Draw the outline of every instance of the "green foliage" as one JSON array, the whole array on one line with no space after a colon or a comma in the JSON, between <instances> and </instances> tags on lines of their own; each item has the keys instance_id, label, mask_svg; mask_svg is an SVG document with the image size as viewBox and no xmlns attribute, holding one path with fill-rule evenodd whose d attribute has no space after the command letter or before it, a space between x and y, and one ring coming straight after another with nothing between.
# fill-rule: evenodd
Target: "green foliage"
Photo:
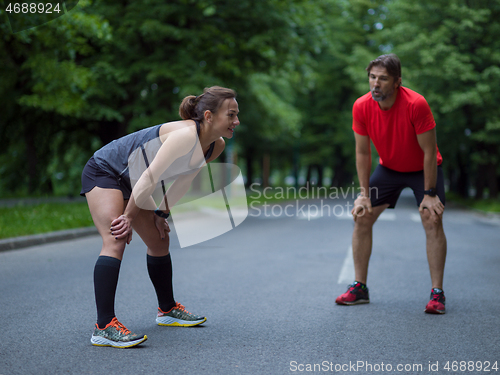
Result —
<instances>
[{"instance_id":1,"label":"green foliage","mask_svg":"<svg viewBox=\"0 0 500 375\"><path fill-rule=\"evenodd\" d=\"M481 211L485 213L500 213L500 199L492 199L490 198L479 200L471 198L464 198L459 195L455 193L447 193L447 201L451 201L453 203L470 208Z\"/></svg>"},{"instance_id":2,"label":"green foliage","mask_svg":"<svg viewBox=\"0 0 500 375\"><path fill-rule=\"evenodd\" d=\"M0 207L0 238L6 238L43 233L59 230L61 230L92 226L93 224L86 202L80 203L47 203L35 205L23 205L12 207Z\"/></svg>"},{"instance_id":3,"label":"green foliage","mask_svg":"<svg viewBox=\"0 0 500 375\"><path fill-rule=\"evenodd\" d=\"M498 190L498 178L500 170L499 156L500 130L498 123L500 116L499 100L500 68L499 38L494 37L500 30L500 1L476 1L450 0L438 2L425 0L410 4L404 1L395 1L390 8L391 12L389 19L390 27L385 32L384 38L392 43L404 66L403 81L426 97L435 115L438 125L439 144L445 160L450 162L445 164L449 175L476 173L476 185L482 178L478 170L482 165L491 167L495 175L490 177L490 190Z\"/></svg>"},{"instance_id":4,"label":"green foliage","mask_svg":"<svg viewBox=\"0 0 500 375\"><path fill-rule=\"evenodd\" d=\"M249 179L261 178L263 155L270 155L271 169L283 178L295 171L313 166L332 171L333 184L340 186L351 183L355 174L351 111L354 100L369 90L365 68L370 60L383 53L396 52L403 62L403 84L426 96L438 124L438 139L451 189L467 196L469 186L475 185L478 198L486 188L494 197L500 174L500 106L500 45L500 1L424 0L416 3L403 0L271 0L267 1L189 0L127 2L115 0L82 0L69 13L41 26L12 34L7 22L0 24L0 96L3 110L0 119L0 137L8 142L0 152L0 196L31 194L77 195L79 191L80 173L86 160L103 144L140 128L178 119L178 106L184 95L199 94L206 86L221 85L237 89L242 122L228 148L238 152L238 159Z\"/></svg>"},{"instance_id":5,"label":"green foliage","mask_svg":"<svg viewBox=\"0 0 500 375\"><path fill-rule=\"evenodd\" d=\"M177 119L178 104L185 95L200 93L203 87L217 84L234 88L259 106L258 110L268 115L253 125L251 131L261 135L260 140L275 140L280 132L298 134L300 115L293 107L294 89L290 85L304 59L294 54L301 52L288 46L300 44L300 37L292 31L306 1L298 1L291 6L284 0L255 3L249 1L235 2L181 0L172 2L154 1L127 4L120 1L83 1L68 14L42 26L14 34L3 24L0 57L2 62L0 95L6 99L8 109L2 120L1 135L11 137L8 147L0 152L0 160L7 164L1 168L1 191L20 191L19 186L26 186L29 193L43 192L74 195L79 181L77 172L96 148L126 133L148 126ZM260 90L273 102L262 101ZM280 78L275 81L265 74Z\"/></svg>"}]
</instances>

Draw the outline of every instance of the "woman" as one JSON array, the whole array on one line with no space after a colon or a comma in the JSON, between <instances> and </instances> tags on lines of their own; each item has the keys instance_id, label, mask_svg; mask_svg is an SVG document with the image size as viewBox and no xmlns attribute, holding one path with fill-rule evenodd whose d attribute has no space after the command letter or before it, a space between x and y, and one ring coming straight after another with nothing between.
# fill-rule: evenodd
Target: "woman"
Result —
<instances>
[{"instance_id":1,"label":"woman","mask_svg":"<svg viewBox=\"0 0 500 375\"><path fill-rule=\"evenodd\" d=\"M169 251L169 227L166 219L172 206L184 195L201 166L217 158L226 146L222 137L232 138L235 127L239 124L238 115L239 110L235 92L230 89L215 86L205 89L203 95L185 97L180 106L179 113L183 120L159 125L136 132L114 141L97 151L84 168L82 175L82 194L86 197L91 215L103 242L102 248L94 269L94 285L97 310L97 322L90 343L99 346L110 346L122 348L135 346L145 341L148 336L132 333L116 319L114 308L114 302L120 266L126 244L130 244L133 228L147 245L147 269L158 298L158 309L157 324L168 326L192 326L204 323L207 318L188 313L183 306L174 300L172 284L172 266ZM165 182L174 181L167 191L163 190L164 200L158 209L151 195L160 184L165 190ZM136 167L142 158L143 171Z\"/></svg>"}]
</instances>

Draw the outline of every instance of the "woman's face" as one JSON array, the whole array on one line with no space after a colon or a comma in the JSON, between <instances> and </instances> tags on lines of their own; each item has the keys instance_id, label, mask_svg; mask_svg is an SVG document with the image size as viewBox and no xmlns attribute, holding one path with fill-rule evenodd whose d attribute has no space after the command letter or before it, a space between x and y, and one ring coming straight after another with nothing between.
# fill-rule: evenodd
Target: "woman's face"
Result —
<instances>
[{"instance_id":1,"label":"woman's face","mask_svg":"<svg viewBox=\"0 0 500 375\"><path fill-rule=\"evenodd\" d=\"M212 120L212 125L213 129L217 131L222 136L228 138L233 138L234 128L240 124L238 117L239 110L237 101L233 98L224 100L224 101L219 108L216 114L213 115Z\"/></svg>"}]
</instances>

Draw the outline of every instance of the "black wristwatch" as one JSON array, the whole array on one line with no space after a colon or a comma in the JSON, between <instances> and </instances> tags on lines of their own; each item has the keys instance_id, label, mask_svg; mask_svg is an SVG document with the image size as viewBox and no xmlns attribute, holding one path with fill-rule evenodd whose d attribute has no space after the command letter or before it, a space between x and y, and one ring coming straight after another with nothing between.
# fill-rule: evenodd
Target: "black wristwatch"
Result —
<instances>
[{"instance_id":1,"label":"black wristwatch","mask_svg":"<svg viewBox=\"0 0 500 375\"><path fill-rule=\"evenodd\" d=\"M170 215L169 213L165 213L162 211L158 209L157 208L154 212L156 215L161 217L165 219L167 219Z\"/></svg>"},{"instance_id":2,"label":"black wristwatch","mask_svg":"<svg viewBox=\"0 0 500 375\"><path fill-rule=\"evenodd\" d=\"M428 190L424 190L424 195L429 195L431 197L435 197L437 194L437 192L435 188L432 188Z\"/></svg>"}]
</instances>

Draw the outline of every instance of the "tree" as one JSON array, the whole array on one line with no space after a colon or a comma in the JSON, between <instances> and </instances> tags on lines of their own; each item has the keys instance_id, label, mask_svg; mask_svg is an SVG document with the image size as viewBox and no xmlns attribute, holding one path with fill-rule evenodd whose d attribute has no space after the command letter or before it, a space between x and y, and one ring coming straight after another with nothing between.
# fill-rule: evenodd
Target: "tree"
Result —
<instances>
[{"instance_id":1,"label":"tree","mask_svg":"<svg viewBox=\"0 0 500 375\"><path fill-rule=\"evenodd\" d=\"M284 99L279 95L289 86L286 77L301 73L294 70L302 64L300 57L302 45L296 33L294 19L300 19L300 9L306 1L289 2L282 0L273 0L265 2L203 0L179 0L167 3L157 0L145 2L84 0L67 15L40 27L13 34L3 26L1 43L2 75L2 95L10 110L2 120L2 135L11 134L13 138L1 153L3 165L0 171L4 188L13 192L29 177L29 192L51 192L58 176L71 175L74 181L68 189L74 193L78 184L76 173L67 173L81 168L94 149L128 132L177 118L178 104L185 95L202 92L203 87L217 84L234 88L244 97L249 109L255 108L241 127L243 135L256 134L257 144L273 140L280 131L292 133L296 127L299 115L290 104L294 99ZM242 137L239 145L244 151L252 137ZM77 160L63 161L66 154L78 155ZM261 97L266 97L281 109L273 108Z\"/></svg>"},{"instance_id":2,"label":"tree","mask_svg":"<svg viewBox=\"0 0 500 375\"><path fill-rule=\"evenodd\" d=\"M301 152L309 171L315 167L318 171L320 185L324 167L329 167L333 170L332 186L350 186L355 174L355 158L353 132L351 127L352 121L352 105L357 98L367 92L368 88L365 66L379 52L378 45L373 44L373 34L378 31L375 27L387 10L383 5L384 1L353 0L323 2L319 5L315 4L318 16L315 20L317 32L321 37L314 46L316 50L314 70L314 84L300 97L298 105L304 117L301 144Z\"/></svg>"},{"instance_id":3,"label":"tree","mask_svg":"<svg viewBox=\"0 0 500 375\"><path fill-rule=\"evenodd\" d=\"M67 15L42 26L12 34L7 23L0 25L1 36L0 41L0 95L4 108L1 119L0 137L8 140L7 144L0 152L0 178L2 190L25 193L46 192L53 192L52 177L47 172L52 159L58 158L68 169L75 160L64 160L62 156L70 149L82 151L89 148L91 140L79 126L77 119L84 116L86 107L85 94L96 82L92 69L80 65L78 59L95 53L94 46L106 41L109 36L108 24L101 17L80 12L72 12ZM80 1L82 9L89 5L89 1ZM76 161L81 161L85 158L79 157Z\"/></svg>"},{"instance_id":4,"label":"tree","mask_svg":"<svg viewBox=\"0 0 500 375\"><path fill-rule=\"evenodd\" d=\"M497 197L500 172L500 152L498 146L500 142L500 108L497 103L500 98L500 59L498 34L500 30L500 1L472 0L450 0L439 2L426 0L411 4L400 0L389 4L388 28L384 30L383 40L393 45L393 50L401 58L403 66L403 81L410 82L411 86L425 95L432 109L438 124L438 142L444 157L444 167L450 179L450 188L464 196L468 196L469 176L473 175L477 198L482 198L484 189L487 185L491 197Z\"/></svg>"}]
</instances>

